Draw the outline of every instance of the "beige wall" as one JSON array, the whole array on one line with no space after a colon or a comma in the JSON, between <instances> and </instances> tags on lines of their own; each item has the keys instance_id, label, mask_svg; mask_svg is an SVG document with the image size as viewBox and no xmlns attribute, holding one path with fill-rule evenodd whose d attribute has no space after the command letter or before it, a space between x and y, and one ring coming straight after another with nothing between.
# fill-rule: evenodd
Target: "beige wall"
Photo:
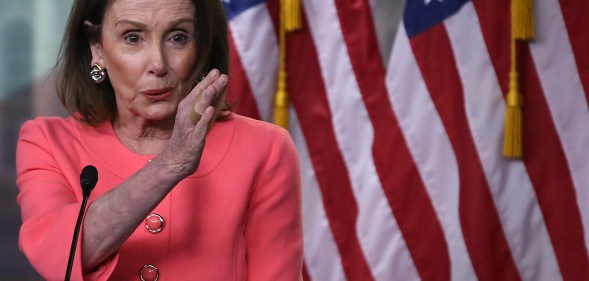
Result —
<instances>
[{"instance_id":1,"label":"beige wall","mask_svg":"<svg viewBox=\"0 0 589 281\"><path fill-rule=\"evenodd\" d=\"M20 214L16 201L15 170L14 163L15 147L19 129L22 122L36 115L59 111L52 91L48 91L38 83L54 64L64 27L72 0L1 0L0 5L0 158L0 224L2 228L0 235L0 280L41 280L33 270L18 249L17 240L20 223Z\"/></svg>"}]
</instances>

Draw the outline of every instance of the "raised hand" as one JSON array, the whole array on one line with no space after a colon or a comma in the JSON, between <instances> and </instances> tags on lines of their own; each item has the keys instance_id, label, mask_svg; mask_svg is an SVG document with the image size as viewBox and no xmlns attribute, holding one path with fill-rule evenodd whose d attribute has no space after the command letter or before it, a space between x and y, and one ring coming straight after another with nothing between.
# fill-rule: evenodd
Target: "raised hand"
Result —
<instances>
[{"instance_id":1,"label":"raised hand","mask_svg":"<svg viewBox=\"0 0 589 281\"><path fill-rule=\"evenodd\" d=\"M198 167L204 147L206 135L212 124L216 116L214 107L218 99L226 90L228 79L227 75L221 74L218 70L214 69L200 82L191 91L180 103L178 107L173 134L166 148L158 155L175 174L183 178L195 172Z\"/></svg>"}]
</instances>

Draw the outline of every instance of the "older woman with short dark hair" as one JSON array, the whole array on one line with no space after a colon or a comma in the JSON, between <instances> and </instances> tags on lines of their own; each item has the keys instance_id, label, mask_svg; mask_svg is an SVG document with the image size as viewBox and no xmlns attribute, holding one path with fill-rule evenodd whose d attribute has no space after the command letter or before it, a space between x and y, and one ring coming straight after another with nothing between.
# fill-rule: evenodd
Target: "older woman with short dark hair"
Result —
<instances>
[{"instance_id":1,"label":"older woman with short dark hair","mask_svg":"<svg viewBox=\"0 0 589 281\"><path fill-rule=\"evenodd\" d=\"M23 222L20 233L20 247L36 270L47 280L60 280L65 272L72 232L83 197L79 182L80 169L89 163L99 170L99 182L90 197L73 268L73 280L300 280L302 264L302 229L300 207L300 184L297 154L288 132L273 125L230 113L224 96L228 82L227 23L219 0L76 0L72 9L56 70L59 78L59 97L72 116L68 118L46 117L26 122L22 127L17 150L17 184L20 190L17 200L21 208Z\"/></svg>"}]
</instances>

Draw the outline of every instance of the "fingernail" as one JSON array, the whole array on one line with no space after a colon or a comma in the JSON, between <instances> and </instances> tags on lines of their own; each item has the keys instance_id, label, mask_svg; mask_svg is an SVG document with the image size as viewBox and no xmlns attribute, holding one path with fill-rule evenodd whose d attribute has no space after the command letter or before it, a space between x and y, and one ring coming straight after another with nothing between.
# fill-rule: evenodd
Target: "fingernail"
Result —
<instances>
[{"instance_id":1,"label":"fingernail","mask_svg":"<svg viewBox=\"0 0 589 281\"><path fill-rule=\"evenodd\" d=\"M219 79L222 86L223 86L228 82L228 78L227 75L222 74Z\"/></svg>"}]
</instances>

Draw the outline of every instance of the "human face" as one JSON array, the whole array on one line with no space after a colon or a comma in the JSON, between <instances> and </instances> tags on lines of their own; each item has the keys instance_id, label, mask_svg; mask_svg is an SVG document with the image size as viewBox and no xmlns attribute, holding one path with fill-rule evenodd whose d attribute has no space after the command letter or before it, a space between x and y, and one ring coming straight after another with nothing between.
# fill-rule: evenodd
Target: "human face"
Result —
<instances>
[{"instance_id":1,"label":"human face","mask_svg":"<svg viewBox=\"0 0 589 281\"><path fill-rule=\"evenodd\" d=\"M195 7L191 0L115 0L106 11L103 21L101 33L101 41L90 45L93 57L92 64L97 63L107 70L108 76L115 92L119 120L145 119L149 121L169 120L174 117L179 103L188 91L186 81L190 78L196 62L195 16Z\"/></svg>"}]
</instances>

